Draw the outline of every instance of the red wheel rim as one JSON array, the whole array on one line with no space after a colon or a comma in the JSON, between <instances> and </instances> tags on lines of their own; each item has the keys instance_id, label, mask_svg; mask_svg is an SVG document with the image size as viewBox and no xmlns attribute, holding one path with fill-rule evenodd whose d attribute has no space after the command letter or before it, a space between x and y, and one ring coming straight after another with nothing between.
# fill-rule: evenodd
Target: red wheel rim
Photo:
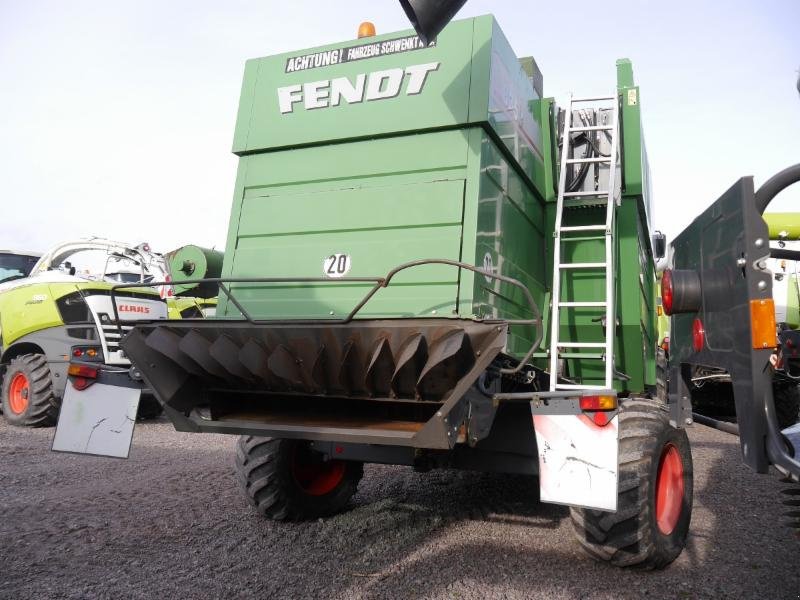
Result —
<instances>
[{"instance_id":1,"label":"red wheel rim","mask_svg":"<svg viewBox=\"0 0 800 600\"><path fill-rule=\"evenodd\" d=\"M28 379L24 373L16 373L11 380L9 388L9 408L13 413L18 415L24 413L27 408L29 403L28 398L30 389Z\"/></svg>"},{"instance_id":2,"label":"red wheel rim","mask_svg":"<svg viewBox=\"0 0 800 600\"><path fill-rule=\"evenodd\" d=\"M343 481L346 466L344 461L334 460L324 461L319 453L314 452L306 444L295 446L292 458L292 471L295 481L303 491L312 496L321 496L331 492Z\"/></svg>"},{"instance_id":3,"label":"red wheel rim","mask_svg":"<svg viewBox=\"0 0 800 600\"><path fill-rule=\"evenodd\" d=\"M656 483L656 522L661 533L665 535L671 534L677 525L683 509L684 493L684 471L681 457L677 448L672 444L668 444L662 452L659 464Z\"/></svg>"}]
</instances>

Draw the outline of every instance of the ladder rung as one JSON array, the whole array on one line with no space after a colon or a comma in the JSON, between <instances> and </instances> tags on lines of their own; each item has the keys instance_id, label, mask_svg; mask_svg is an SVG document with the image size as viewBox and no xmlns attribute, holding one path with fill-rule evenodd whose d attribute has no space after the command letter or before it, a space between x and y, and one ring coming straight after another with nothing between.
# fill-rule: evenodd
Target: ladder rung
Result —
<instances>
[{"instance_id":1,"label":"ladder rung","mask_svg":"<svg viewBox=\"0 0 800 600\"><path fill-rule=\"evenodd\" d=\"M605 360L605 354L594 354L571 352L559 352L558 357L564 359L578 359L601 360Z\"/></svg>"},{"instance_id":2,"label":"ladder rung","mask_svg":"<svg viewBox=\"0 0 800 600\"><path fill-rule=\"evenodd\" d=\"M574 301L569 301L565 302L558 302L559 307L604 307L608 304L604 301L582 302Z\"/></svg>"},{"instance_id":3,"label":"ladder rung","mask_svg":"<svg viewBox=\"0 0 800 600\"><path fill-rule=\"evenodd\" d=\"M593 131L609 131L614 129L614 125L609 125L607 126L586 126L570 127L569 130L570 132Z\"/></svg>"},{"instance_id":4,"label":"ladder rung","mask_svg":"<svg viewBox=\"0 0 800 600\"><path fill-rule=\"evenodd\" d=\"M573 103L579 103L599 101L606 101L617 100L616 96L608 96L606 97L596 97L576 98L572 98L571 101Z\"/></svg>"},{"instance_id":5,"label":"ladder rung","mask_svg":"<svg viewBox=\"0 0 800 600\"><path fill-rule=\"evenodd\" d=\"M602 163L611 161L611 157L604 157L600 157L580 158L567 158L566 160L567 164L590 163Z\"/></svg>"},{"instance_id":6,"label":"ladder rung","mask_svg":"<svg viewBox=\"0 0 800 600\"><path fill-rule=\"evenodd\" d=\"M602 268L606 267L607 263L603 262L595 262L591 263L563 263L559 264L559 268L564 269L581 269Z\"/></svg>"},{"instance_id":7,"label":"ladder rung","mask_svg":"<svg viewBox=\"0 0 800 600\"><path fill-rule=\"evenodd\" d=\"M606 344L603 342L560 342L555 345L560 348L605 348Z\"/></svg>"},{"instance_id":8,"label":"ladder rung","mask_svg":"<svg viewBox=\"0 0 800 600\"><path fill-rule=\"evenodd\" d=\"M566 192L563 195L563 197L579 197L594 196L598 197L607 196L609 192L601 190L595 191L588 191Z\"/></svg>"},{"instance_id":9,"label":"ladder rung","mask_svg":"<svg viewBox=\"0 0 800 600\"><path fill-rule=\"evenodd\" d=\"M583 225L581 226L564 226L560 228L560 232L585 231L606 231L606 225Z\"/></svg>"},{"instance_id":10,"label":"ladder rung","mask_svg":"<svg viewBox=\"0 0 800 600\"><path fill-rule=\"evenodd\" d=\"M556 389L567 390L578 390L582 389L593 390L608 390L608 387L601 385L592 385L570 384L562 384L556 383Z\"/></svg>"}]
</instances>

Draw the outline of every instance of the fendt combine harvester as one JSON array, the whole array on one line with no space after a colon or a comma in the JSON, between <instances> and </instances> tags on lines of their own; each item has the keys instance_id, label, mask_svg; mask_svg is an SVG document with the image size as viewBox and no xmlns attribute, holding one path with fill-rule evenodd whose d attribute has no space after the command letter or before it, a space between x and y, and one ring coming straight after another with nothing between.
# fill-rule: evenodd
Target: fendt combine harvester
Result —
<instances>
[{"instance_id":1,"label":"fendt combine harvester","mask_svg":"<svg viewBox=\"0 0 800 600\"><path fill-rule=\"evenodd\" d=\"M594 557L623 566L665 567L685 544L692 506L692 461L684 426L691 423L691 403L669 379L669 394L657 394L654 255L664 250L663 236L651 240L648 171L640 121L640 97L629 60L617 61L617 86L601 98L572 98L562 110L542 94L542 77L533 59L518 59L491 16L456 21L441 30L462 3L404 2L416 29L253 60L247 63L234 141L239 167L215 320L136 322L121 344L180 431L240 434L236 463L246 494L263 515L281 521L330 515L346 506L369 462L410 465L418 469L455 468L539 475L541 500L569 505L579 541ZM768 349L738 353L745 382L739 415L748 422L744 437L747 463L762 471L773 461L795 474L799 471L768 414L769 396L757 395L755 370L769 368ZM756 265L749 247L734 274L748 283ZM749 323L750 303L742 292L741 311L725 325ZM764 289L748 284L747 294L769 297L770 280ZM678 322L675 339L680 349L686 324ZM732 226L729 234L751 235ZM678 353L683 364L695 357Z\"/></svg>"}]
</instances>

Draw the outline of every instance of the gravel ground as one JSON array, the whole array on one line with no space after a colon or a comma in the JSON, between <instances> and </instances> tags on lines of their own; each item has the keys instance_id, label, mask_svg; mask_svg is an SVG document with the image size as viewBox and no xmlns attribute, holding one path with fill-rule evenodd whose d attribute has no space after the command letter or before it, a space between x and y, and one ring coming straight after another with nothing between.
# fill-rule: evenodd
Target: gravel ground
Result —
<instances>
[{"instance_id":1,"label":"gravel ground","mask_svg":"<svg viewBox=\"0 0 800 600\"><path fill-rule=\"evenodd\" d=\"M658 573L621 570L586 559L573 539L567 508L536 503L537 488L531 479L461 472L416 473L405 467L369 466L350 511L333 518L300 524L281 524L264 521L251 509L236 486L232 470L233 437L176 433L167 421L139 424L128 461L50 453L52 430L23 430L0 424L0 598L460 598L800 598L800 541L782 524L778 476L757 476L740 464L737 440L730 436L698 425L690 429L695 465L695 503L688 549L668 568Z\"/></svg>"}]
</instances>

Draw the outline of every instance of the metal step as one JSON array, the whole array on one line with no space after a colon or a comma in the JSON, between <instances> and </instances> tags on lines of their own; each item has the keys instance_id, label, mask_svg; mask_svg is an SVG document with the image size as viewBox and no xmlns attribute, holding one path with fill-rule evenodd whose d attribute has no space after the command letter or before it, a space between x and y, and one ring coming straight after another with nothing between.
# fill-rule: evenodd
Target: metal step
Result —
<instances>
[{"instance_id":1,"label":"metal step","mask_svg":"<svg viewBox=\"0 0 800 600\"><path fill-rule=\"evenodd\" d=\"M600 225L592 225L570 226L565 226L560 228L560 232L585 231L606 231L606 224Z\"/></svg>"},{"instance_id":2,"label":"metal step","mask_svg":"<svg viewBox=\"0 0 800 600\"><path fill-rule=\"evenodd\" d=\"M587 191L569 192L565 192L561 195L565 198L570 197L600 197L609 195L607 190L598 190L596 191Z\"/></svg>"},{"instance_id":3,"label":"metal step","mask_svg":"<svg viewBox=\"0 0 800 600\"><path fill-rule=\"evenodd\" d=\"M558 344L559 348L605 348L605 342L562 342Z\"/></svg>"},{"instance_id":4,"label":"metal step","mask_svg":"<svg viewBox=\"0 0 800 600\"><path fill-rule=\"evenodd\" d=\"M607 301L592 301L588 302L584 301L567 301L565 302L558 302L558 307L571 307L575 308L582 307L607 307Z\"/></svg>"},{"instance_id":5,"label":"metal step","mask_svg":"<svg viewBox=\"0 0 800 600\"><path fill-rule=\"evenodd\" d=\"M608 101L617 100L617 96L608 96L606 97L594 97L576 98L572 98L571 101L573 103L582 103L593 102Z\"/></svg>"},{"instance_id":6,"label":"metal step","mask_svg":"<svg viewBox=\"0 0 800 600\"><path fill-rule=\"evenodd\" d=\"M598 131L610 131L615 128L612 126L579 126L577 127L570 127L568 132Z\"/></svg>"},{"instance_id":7,"label":"metal step","mask_svg":"<svg viewBox=\"0 0 800 600\"><path fill-rule=\"evenodd\" d=\"M606 263L563 263L559 264L559 269L589 269L604 268L606 267Z\"/></svg>"},{"instance_id":8,"label":"metal step","mask_svg":"<svg viewBox=\"0 0 800 600\"><path fill-rule=\"evenodd\" d=\"M610 162L610 157L606 157L600 156L601 157L579 158L570 158L566 159L567 164L597 163Z\"/></svg>"}]
</instances>

